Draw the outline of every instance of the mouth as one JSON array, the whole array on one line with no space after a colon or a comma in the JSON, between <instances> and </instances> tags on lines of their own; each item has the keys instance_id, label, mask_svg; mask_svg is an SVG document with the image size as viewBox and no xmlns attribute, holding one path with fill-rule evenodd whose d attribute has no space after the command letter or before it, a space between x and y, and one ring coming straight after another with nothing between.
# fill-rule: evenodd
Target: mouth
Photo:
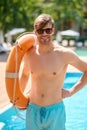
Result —
<instances>
[{"instance_id":1,"label":"mouth","mask_svg":"<svg viewBox=\"0 0 87 130\"><path fill-rule=\"evenodd\" d=\"M49 37L41 37L41 41L44 42L48 42L49 41Z\"/></svg>"}]
</instances>

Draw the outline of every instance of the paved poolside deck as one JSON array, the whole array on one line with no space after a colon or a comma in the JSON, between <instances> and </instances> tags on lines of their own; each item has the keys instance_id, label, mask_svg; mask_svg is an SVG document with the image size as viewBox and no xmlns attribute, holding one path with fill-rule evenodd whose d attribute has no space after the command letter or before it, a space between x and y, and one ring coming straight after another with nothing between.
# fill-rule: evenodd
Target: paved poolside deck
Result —
<instances>
[{"instance_id":1,"label":"paved poolside deck","mask_svg":"<svg viewBox=\"0 0 87 130\"><path fill-rule=\"evenodd\" d=\"M8 55L7 53L2 53L4 54L0 54L0 110L4 109L8 104L9 106L9 100L6 92L5 85L5 70L6 62Z\"/></svg>"},{"instance_id":2,"label":"paved poolside deck","mask_svg":"<svg viewBox=\"0 0 87 130\"><path fill-rule=\"evenodd\" d=\"M4 54L0 54L0 110L2 110L7 107L10 103L6 92L5 83L5 70L6 62L8 57L8 53L2 53ZM73 67L69 65L68 69L66 70L70 72L73 71L73 72L78 71L78 70ZM84 59L82 60L86 60L87 62L87 57L80 57Z\"/></svg>"}]
</instances>

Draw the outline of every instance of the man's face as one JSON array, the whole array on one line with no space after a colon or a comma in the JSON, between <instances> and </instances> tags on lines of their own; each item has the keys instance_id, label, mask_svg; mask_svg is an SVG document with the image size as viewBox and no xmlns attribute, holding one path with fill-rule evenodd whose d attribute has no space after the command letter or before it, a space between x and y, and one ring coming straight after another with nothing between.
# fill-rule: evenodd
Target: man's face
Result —
<instances>
[{"instance_id":1,"label":"man's face","mask_svg":"<svg viewBox=\"0 0 87 130\"><path fill-rule=\"evenodd\" d=\"M42 28L38 29L36 29L34 30L36 35L37 35L37 38L40 44L46 44L50 43L52 36L54 33L54 28L53 28L51 23L48 23L47 25Z\"/></svg>"}]
</instances>

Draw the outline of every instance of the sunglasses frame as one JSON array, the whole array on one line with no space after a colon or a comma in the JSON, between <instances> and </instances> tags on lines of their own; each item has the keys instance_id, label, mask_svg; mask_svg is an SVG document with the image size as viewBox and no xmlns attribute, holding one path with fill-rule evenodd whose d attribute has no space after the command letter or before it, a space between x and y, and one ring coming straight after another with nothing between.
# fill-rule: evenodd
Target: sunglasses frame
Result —
<instances>
[{"instance_id":1,"label":"sunglasses frame","mask_svg":"<svg viewBox=\"0 0 87 130\"><path fill-rule=\"evenodd\" d=\"M45 29L39 29L35 31L40 35L45 33L44 32L47 34L51 34L53 30L53 28L47 28Z\"/></svg>"}]
</instances>

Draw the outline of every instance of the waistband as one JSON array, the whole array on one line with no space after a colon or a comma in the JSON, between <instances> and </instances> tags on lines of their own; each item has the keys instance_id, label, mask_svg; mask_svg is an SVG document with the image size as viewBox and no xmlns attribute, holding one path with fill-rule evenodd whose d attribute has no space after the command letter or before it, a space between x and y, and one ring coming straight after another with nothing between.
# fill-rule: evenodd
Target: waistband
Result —
<instances>
[{"instance_id":1,"label":"waistband","mask_svg":"<svg viewBox=\"0 0 87 130\"><path fill-rule=\"evenodd\" d=\"M56 103L57 104L53 104L46 106L40 106L31 102L30 101L29 106L34 108L37 109L45 108L46 109L51 109L58 108L64 106L63 100L62 102Z\"/></svg>"}]
</instances>

